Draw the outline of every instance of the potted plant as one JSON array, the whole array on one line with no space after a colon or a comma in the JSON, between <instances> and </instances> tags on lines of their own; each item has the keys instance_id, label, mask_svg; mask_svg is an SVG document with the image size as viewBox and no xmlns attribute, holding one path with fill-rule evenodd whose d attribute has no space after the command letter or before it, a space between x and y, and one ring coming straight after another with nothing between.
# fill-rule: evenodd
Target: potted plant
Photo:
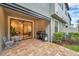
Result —
<instances>
[{"instance_id":1,"label":"potted plant","mask_svg":"<svg viewBox=\"0 0 79 59\"><path fill-rule=\"evenodd\" d=\"M16 31L15 27L10 26L12 27L10 27L10 32L11 36L12 36L16 35Z\"/></svg>"}]
</instances>

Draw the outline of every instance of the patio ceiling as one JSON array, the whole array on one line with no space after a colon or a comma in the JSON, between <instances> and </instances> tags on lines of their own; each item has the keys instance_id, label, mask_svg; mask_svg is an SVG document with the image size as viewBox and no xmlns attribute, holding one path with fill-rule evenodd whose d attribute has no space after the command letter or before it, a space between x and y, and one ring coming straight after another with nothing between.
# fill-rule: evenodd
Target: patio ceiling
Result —
<instances>
[{"instance_id":1,"label":"patio ceiling","mask_svg":"<svg viewBox=\"0 0 79 59\"><path fill-rule=\"evenodd\" d=\"M22 13L27 14L34 17L38 19L44 19L48 21L50 21L50 18L41 14L36 12L24 7L14 3L1 3L0 6L1 6L14 10Z\"/></svg>"}]
</instances>

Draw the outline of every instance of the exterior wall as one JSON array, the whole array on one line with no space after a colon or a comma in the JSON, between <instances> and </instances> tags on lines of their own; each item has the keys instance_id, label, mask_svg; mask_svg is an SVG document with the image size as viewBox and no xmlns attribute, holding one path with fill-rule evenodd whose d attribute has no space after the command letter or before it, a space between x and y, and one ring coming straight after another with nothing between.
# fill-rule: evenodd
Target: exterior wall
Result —
<instances>
[{"instance_id":1,"label":"exterior wall","mask_svg":"<svg viewBox=\"0 0 79 59\"><path fill-rule=\"evenodd\" d=\"M51 18L51 43L53 40L53 34L55 31L55 20L57 19Z\"/></svg>"},{"instance_id":2,"label":"exterior wall","mask_svg":"<svg viewBox=\"0 0 79 59\"><path fill-rule=\"evenodd\" d=\"M76 27L77 31L78 33L79 31L79 25L78 23Z\"/></svg>"},{"instance_id":3,"label":"exterior wall","mask_svg":"<svg viewBox=\"0 0 79 59\"><path fill-rule=\"evenodd\" d=\"M3 42L2 41L2 37L6 36L5 35L5 15L3 7L0 6L0 50L2 50L3 45L2 47Z\"/></svg>"},{"instance_id":4,"label":"exterior wall","mask_svg":"<svg viewBox=\"0 0 79 59\"><path fill-rule=\"evenodd\" d=\"M55 14L57 14L60 18L63 18L63 14L64 16L63 11L60 6L56 3L55 6ZM62 20L63 20L64 19L62 19Z\"/></svg>"},{"instance_id":5,"label":"exterior wall","mask_svg":"<svg viewBox=\"0 0 79 59\"><path fill-rule=\"evenodd\" d=\"M18 5L22 6L29 9L39 13L48 17L50 17L51 13L50 15L50 8L51 10L50 5L49 3L26 3L28 4L22 3L18 3ZM48 22L49 23L46 27L46 32L48 35L48 39L52 38L50 36L50 32L51 28L50 30L51 26L50 28L51 24ZM37 20L36 22L38 23ZM52 11L53 11L53 10L52 9ZM42 25L41 26L42 28ZM50 40L49 39L49 41L50 41Z\"/></svg>"},{"instance_id":6,"label":"exterior wall","mask_svg":"<svg viewBox=\"0 0 79 59\"><path fill-rule=\"evenodd\" d=\"M50 17L49 14L49 3L17 3L17 4L29 9L39 13L48 17Z\"/></svg>"},{"instance_id":7,"label":"exterior wall","mask_svg":"<svg viewBox=\"0 0 79 59\"><path fill-rule=\"evenodd\" d=\"M44 31L46 28L48 24L48 21L43 19L37 19L34 17L21 13L7 8L3 8L5 9L7 18L6 17L8 23L8 15L10 17L12 17L21 19L25 19L25 21L29 20L34 22L34 31L33 29L34 33L33 35L35 36L32 38L37 38L36 32L37 33L39 31ZM9 29L9 27L7 25L7 29ZM8 25L10 24L6 24ZM8 32L7 31L7 33L8 33Z\"/></svg>"},{"instance_id":8,"label":"exterior wall","mask_svg":"<svg viewBox=\"0 0 79 59\"><path fill-rule=\"evenodd\" d=\"M66 8L64 6L66 5L64 3L53 3L55 4L51 4L51 10L53 11L50 12L52 16L53 15L56 14L60 19L65 21L66 22L65 18L66 18L65 10ZM60 4L64 7L63 8L59 5ZM53 7L53 8L52 9L52 7Z\"/></svg>"},{"instance_id":9,"label":"exterior wall","mask_svg":"<svg viewBox=\"0 0 79 59\"><path fill-rule=\"evenodd\" d=\"M46 28L46 32L48 36L45 40L49 41L50 43L51 41L51 22L48 22L48 24Z\"/></svg>"},{"instance_id":10,"label":"exterior wall","mask_svg":"<svg viewBox=\"0 0 79 59\"><path fill-rule=\"evenodd\" d=\"M60 20L58 20L58 18L53 18L53 17L51 17L51 15L55 14L59 16L59 18L61 18L61 20L63 20L66 21L67 23L69 23L69 19L68 16L65 14L65 11L67 12L66 7L65 7L65 4L62 4L63 5L63 9L59 6L59 4L56 3L27 3L25 4L25 3L17 3L19 5L34 11L37 12L50 18L50 22L47 23L47 22L45 22L45 26L43 27L42 26L41 23L42 23L42 21L40 22L39 21L36 21L37 19L33 17L26 15L19 12L16 12L16 11L10 10L10 9L4 8L6 10L6 14L5 15L7 15L7 18L6 19L8 19L8 16L18 17L18 18L20 17L20 18L23 18L23 19L29 19L29 20L33 20L35 22L35 27L34 28L35 28L35 30L34 29L35 32L34 34L36 38L36 32L42 28L42 31L44 27L45 27L45 29L48 35L48 40L52 42L53 39L53 34L55 32L55 21L57 20L59 25L58 25L58 29L60 29L58 31L61 32L64 26L65 27L65 25L63 25L63 23ZM5 17L3 17L4 16L4 13L3 11L2 8L0 9L1 11L0 11L1 17L2 19L1 20L5 23L4 20L2 20L2 19L4 19ZM2 34L2 36L5 35L4 33L6 33L4 32L5 30L1 30L5 28L0 28L0 29L3 34ZM40 26L40 28L38 29L38 26ZM3 27L4 27L4 24L3 24ZM39 18L38 20L40 20ZM63 31L65 31L64 29ZM7 28L8 28L8 25ZM1 22L1 23L3 23ZM38 24L38 23L40 23ZM37 25L39 25L37 26ZM2 15L3 15L3 16ZM3 18L2 17L3 17ZM65 29L65 28L64 28ZM7 34L6 35L7 35Z\"/></svg>"},{"instance_id":11,"label":"exterior wall","mask_svg":"<svg viewBox=\"0 0 79 59\"><path fill-rule=\"evenodd\" d=\"M58 17L56 17L55 19L58 20L58 24L60 24L58 25L59 26L59 32L62 32L63 31L64 32L65 29L66 29L66 26L68 26L68 30L70 26L70 19L68 15L67 8L64 3L55 3L54 5L52 4L54 6L54 11L52 12L52 14L56 14L57 16L59 16L60 19L65 21L67 24L63 23L62 21L58 20ZM62 5L60 6L60 4ZM64 27L64 28L63 28ZM64 29L64 30L63 29ZM66 31L67 31L67 30Z\"/></svg>"},{"instance_id":12,"label":"exterior wall","mask_svg":"<svg viewBox=\"0 0 79 59\"><path fill-rule=\"evenodd\" d=\"M66 24L69 28L70 27L70 23L71 19L70 19L68 14L69 14L67 10L67 8L64 4L63 7L64 5L64 10L63 10L65 15L63 19L68 23Z\"/></svg>"},{"instance_id":13,"label":"exterior wall","mask_svg":"<svg viewBox=\"0 0 79 59\"><path fill-rule=\"evenodd\" d=\"M53 34L55 31L55 21L59 22L58 23L58 32L71 32L71 31L75 32L77 30L75 29L71 29L70 26L70 19L68 15L67 8L64 3L61 3L63 7L60 7L60 5L56 3L57 4L50 4L50 15L52 15L57 14L55 15L60 16L58 17L62 19L60 20L63 20L68 23L66 24L59 20L58 19L57 17L55 18L52 17L51 20L51 43L53 40ZM53 8L52 9L52 7L53 7ZM66 27L67 26L69 27Z\"/></svg>"},{"instance_id":14,"label":"exterior wall","mask_svg":"<svg viewBox=\"0 0 79 59\"><path fill-rule=\"evenodd\" d=\"M77 29L78 28L75 28L71 27L69 32L78 32Z\"/></svg>"},{"instance_id":15,"label":"exterior wall","mask_svg":"<svg viewBox=\"0 0 79 59\"><path fill-rule=\"evenodd\" d=\"M10 29L9 31L10 27L9 24L10 26L10 17L12 17L16 19L21 19L21 20L25 19L25 21L29 21L27 20L34 22L32 21L37 20L35 18L24 14L10 9L6 8L4 8L6 15L6 20L5 18L7 25L6 23L6 28L7 32L6 30L6 35L9 39L10 35ZM33 35L33 37L34 37L34 36Z\"/></svg>"},{"instance_id":16,"label":"exterior wall","mask_svg":"<svg viewBox=\"0 0 79 59\"><path fill-rule=\"evenodd\" d=\"M61 30L64 32L79 32L76 30L78 29L73 27L65 28L65 27Z\"/></svg>"},{"instance_id":17,"label":"exterior wall","mask_svg":"<svg viewBox=\"0 0 79 59\"><path fill-rule=\"evenodd\" d=\"M59 32L61 32L63 27L62 21L61 23L59 20Z\"/></svg>"},{"instance_id":18,"label":"exterior wall","mask_svg":"<svg viewBox=\"0 0 79 59\"><path fill-rule=\"evenodd\" d=\"M51 18L50 20L51 20L50 24L51 22L51 28L50 26L51 30L51 38L50 36L51 40L53 39L53 34L55 31L55 20L57 20L59 25L58 26L58 32L64 32L66 25L69 27L70 25L69 21L70 21L69 17L68 16L67 8L64 3L38 3L40 4L36 3L28 3L26 4L22 3L24 4L19 3L18 5L20 5L24 7L32 10L39 13ZM58 17L60 18L60 19L65 21L66 23L67 21L67 24L63 23L62 21L58 20ZM56 15L59 16L55 18L52 18L51 15L53 15L56 14ZM63 6L58 5L61 4ZM63 28L64 26L64 30ZM49 29L45 29L47 30ZM41 7L41 8L40 9L40 7ZM49 26L49 25L48 24L48 26ZM69 29L70 28L68 28L68 29ZM48 32L48 31L47 31L47 32ZM49 33L50 33L50 32L49 32Z\"/></svg>"},{"instance_id":19,"label":"exterior wall","mask_svg":"<svg viewBox=\"0 0 79 59\"><path fill-rule=\"evenodd\" d=\"M40 20L35 20L34 23L35 25L34 26L35 38L37 38L37 32L40 31L45 31L47 27L48 23L49 22L44 20L38 19Z\"/></svg>"}]
</instances>

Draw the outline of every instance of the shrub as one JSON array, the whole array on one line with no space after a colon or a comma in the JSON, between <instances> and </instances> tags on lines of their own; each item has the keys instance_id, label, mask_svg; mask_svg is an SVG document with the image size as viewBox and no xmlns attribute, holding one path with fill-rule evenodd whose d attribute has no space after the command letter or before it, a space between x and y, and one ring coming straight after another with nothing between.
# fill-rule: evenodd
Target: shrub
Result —
<instances>
[{"instance_id":1,"label":"shrub","mask_svg":"<svg viewBox=\"0 0 79 59\"><path fill-rule=\"evenodd\" d=\"M60 44L62 43L62 41L64 38L65 33L63 32L57 32L55 33L54 34L54 42Z\"/></svg>"},{"instance_id":2,"label":"shrub","mask_svg":"<svg viewBox=\"0 0 79 59\"><path fill-rule=\"evenodd\" d=\"M72 41L73 40L79 40L79 32L69 32L68 35L70 35Z\"/></svg>"}]
</instances>

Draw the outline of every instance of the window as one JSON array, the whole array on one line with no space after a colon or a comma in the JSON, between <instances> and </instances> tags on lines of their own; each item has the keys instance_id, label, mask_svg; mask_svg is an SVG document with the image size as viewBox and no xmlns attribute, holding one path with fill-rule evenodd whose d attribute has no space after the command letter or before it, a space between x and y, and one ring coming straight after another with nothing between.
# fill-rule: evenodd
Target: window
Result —
<instances>
[{"instance_id":1,"label":"window","mask_svg":"<svg viewBox=\"0 0 79 59\"><path fill-rule=\"evenodd\" d=\"M55 21L55 32L58 32L58 23L59 22Z\"/></svg>"}]
</instances>

